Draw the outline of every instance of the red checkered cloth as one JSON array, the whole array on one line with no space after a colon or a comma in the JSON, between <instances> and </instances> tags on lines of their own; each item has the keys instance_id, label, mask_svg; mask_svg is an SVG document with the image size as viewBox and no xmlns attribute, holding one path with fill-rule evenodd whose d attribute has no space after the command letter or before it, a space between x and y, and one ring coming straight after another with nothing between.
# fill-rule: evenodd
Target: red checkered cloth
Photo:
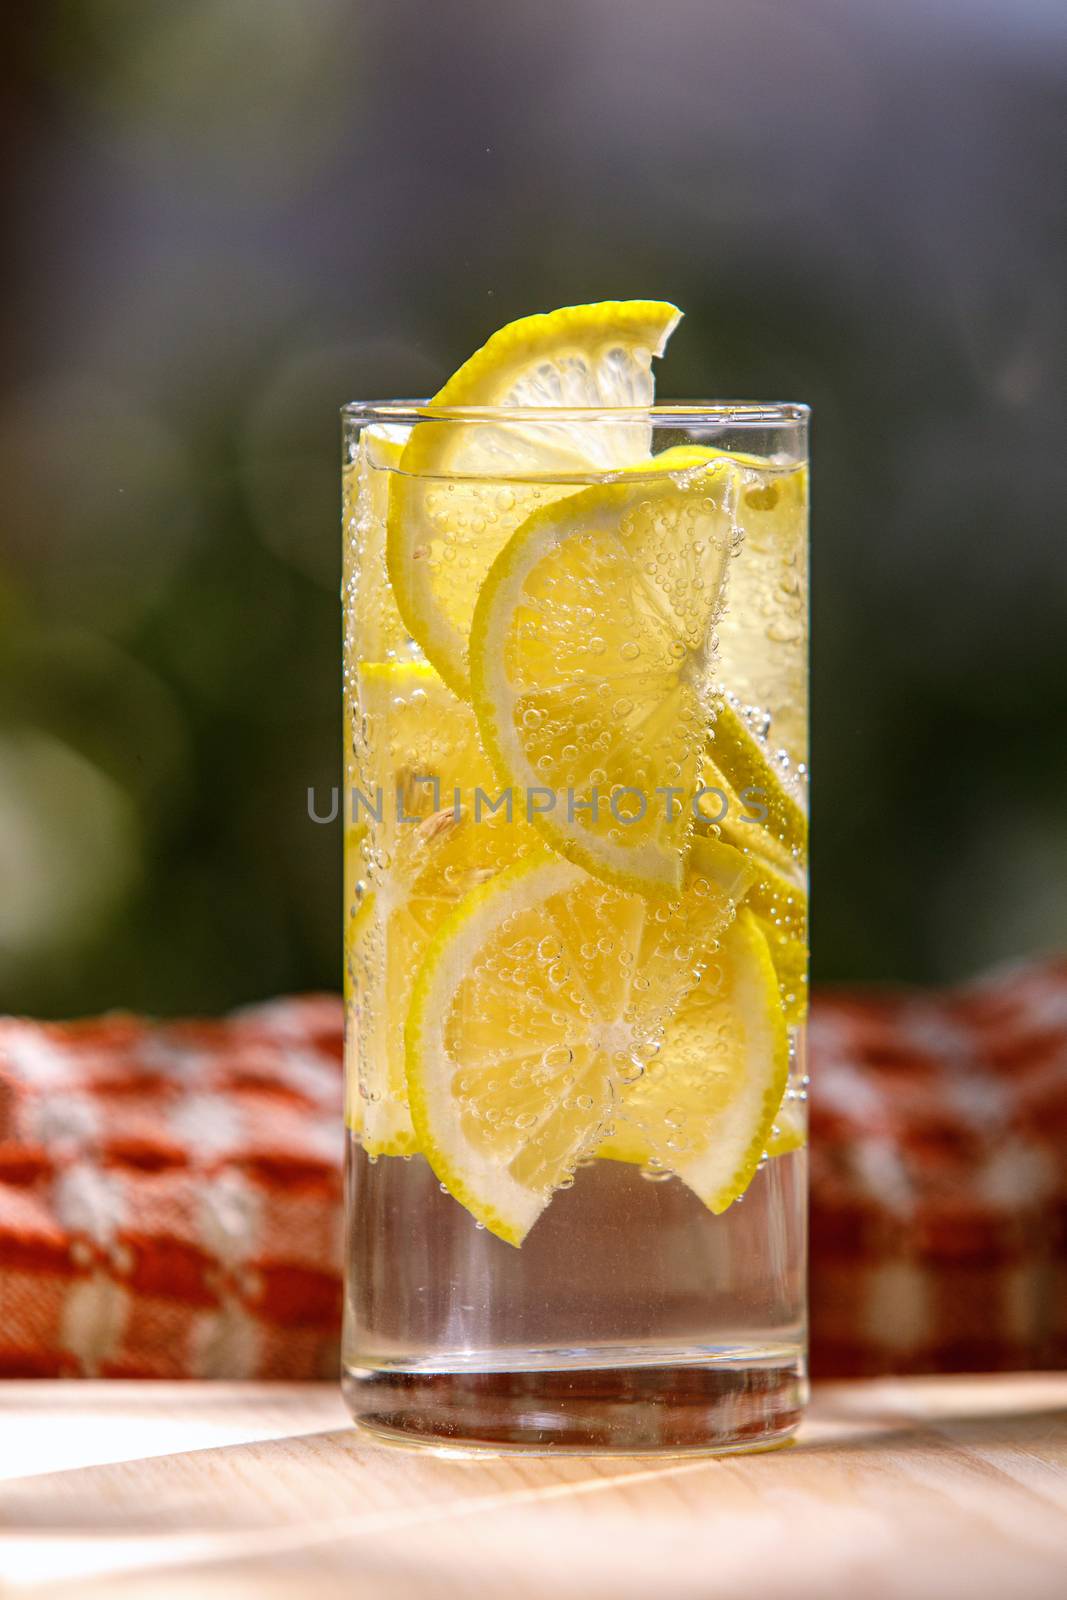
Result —
<instances>
[{"instance_id":1,"label":"red checkered cloth","mask_svg":"<svg viewBox=\"0 0 1067 1600\"><path fill-rule=\"evenodd\" d=\"M260 1005L220 1021L154 1025L123 1015L64 1025L0 1018L0 1376L205 1377L307 1379L336 1373L340 1306L341 1220L341 1003L331 996Z\"/></svg>"},{"instance_id":2,"label":"red checkered cloth","mask_svg":"<svg viewBox=\"0 0 1067 1600\"><path fill-rule=\"evenodd\" d=\"M68 1025L0 1019L0 1375L202 1376L299 1379L335 1373L341 1301L341 1002L329 996L277 1001L215 1022L150 1024L124 1016ZM1067 1355L1067 963L1066 959L1030 964L947 995L822 993L812 1007L812 1309L814 1370L825 1374L1062 1366Z\"/></svg>"},{"instance_id":3,"label":"red checkered cloth","mask_svg":"<svg viewBox=\"0 0 1067 1600\"><path fill-rule=\"evenodd\" d=\"M813 1007L811 1123L812 1229L811 1309L813 1371L838 1375L1060 1367L1067 1363L1067 957L1006 968L964 988L942 994L821 994Z\"/></svg>"}]
</instances>

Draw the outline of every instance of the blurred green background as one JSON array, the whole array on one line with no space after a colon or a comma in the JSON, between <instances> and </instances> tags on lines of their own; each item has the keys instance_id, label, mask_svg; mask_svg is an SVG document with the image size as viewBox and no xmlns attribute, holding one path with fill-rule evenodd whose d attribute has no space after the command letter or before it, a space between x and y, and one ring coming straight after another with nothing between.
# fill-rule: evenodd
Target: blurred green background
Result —
<instances>
[{"instance_id":1,"label":"blurred green background","mask_svg":"<svg viewBox=\"0 0 1067 1600\"><path fill-rule=\"evenodd\" d=\"M112 1007L213 1011L263 994L339 983L339 831L308 822L305 790L337 782L339 758L338 404L353 398L430 393L502 321L557 304L633 294L675 299L689 314L660 373L660 395L806 399L815 409L816 978L942 980L1067 939L1067 579L1065 410L1067 241L1067 8L1054 0L544 0L525 5L394 0L71 0L6 9L2 195L7 219L0 380L0 1008L55 1016Z\"/></svg>"}]
</instances>

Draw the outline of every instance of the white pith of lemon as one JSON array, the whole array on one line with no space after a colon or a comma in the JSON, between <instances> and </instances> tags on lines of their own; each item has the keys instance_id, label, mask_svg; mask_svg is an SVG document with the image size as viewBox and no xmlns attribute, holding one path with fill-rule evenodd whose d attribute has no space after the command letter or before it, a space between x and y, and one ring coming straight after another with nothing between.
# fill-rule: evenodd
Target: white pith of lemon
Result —
<instances>
[{"instance_id":1,"label":"white pith of lemon","mask_svg":"<svg viewBox=\"0 0 1067 1600\"><path fill-rule=\"evenodd\" d=\"M592 879L567 860L541 850L468 894L436 931L415 982L406 1029L408 1098L418 1144L447 1190L492 1232L519 1245L557 1188L571 1180L577 1162L591 1154L626 1090L655 1056L665 1028L689 989L699 982L748 885L750 870L739 853L727 845L701 840L696 842L685 892L674 902L658 902Z\"/></svg>"},{"instance_id":2,"label":"white pith of lemon","mask_svg":"<svg viewBox=\"0 0 1067 1600\"><path fill-rule=\"evenodd\" d=\"M521 319L499 330L454 375L429 405L426 419L415 425L393 482L388 509L387 571L406 627L444 679L461 697L468 693L467 637L478 589L495 556L520 523L538 507L566 495L594 475L622 469L648 456L652 438L648 422L637 417L591 423L543 416L516 419L514 408L642 408L653 401L652 358L661 354L682 313L664 302L622 301L572 307ZM471 409L466 418L433 419L434 408Z\"/></svg>"},{"instance_id":3,"label":"white pith of lemon","mask_svg":"<svg viewBox=\"0 0 1067 1600\"><path fill-rule=\"evenodd\" d=\"M472 695L483 743L501 780L531 796L540 789L555 800L534 801L533 823L555 850L604 880L646 893L676 894L681 889L709 717L712 628L731 541L728 468L717 464L692 472L629 477L584 491L532 515L498 556L480 592L471 629Z\"/></svg>"}]
</instances>

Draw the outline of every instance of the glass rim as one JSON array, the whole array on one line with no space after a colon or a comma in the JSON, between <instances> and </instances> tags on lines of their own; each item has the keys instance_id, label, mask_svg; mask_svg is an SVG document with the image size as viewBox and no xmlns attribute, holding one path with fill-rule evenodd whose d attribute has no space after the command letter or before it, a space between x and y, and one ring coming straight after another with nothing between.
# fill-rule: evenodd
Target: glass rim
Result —
<instances>
[{"instance_id":1,"label":"glass rim","mask_svg":"<svg viewBox=\"0 0 1067 1600\"><path fill-rule=\"evenodd\" d=\"M430 399L398 399L348 402L339 409L344 422L406 426L422 421L484 423L577 422L646 423L655 427L684 428L700 424L735 428L803 428L811 418L810 406L796 402L761 402L717 400L665 401L646 406L619 407L465 406L437 405Z\"/></svg>"}]
</instances>

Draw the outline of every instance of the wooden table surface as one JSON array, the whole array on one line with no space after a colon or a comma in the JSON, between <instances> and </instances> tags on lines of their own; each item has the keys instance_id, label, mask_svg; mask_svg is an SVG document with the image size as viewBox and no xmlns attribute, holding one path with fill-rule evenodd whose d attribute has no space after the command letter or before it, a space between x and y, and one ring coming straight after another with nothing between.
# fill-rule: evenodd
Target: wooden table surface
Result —
<instances>
[{"instance_id":1,"label":"wooden table surface","mask_svg":"<svg viewBox=\"0 0 1067 1600\"><path fill-rule=\"evenodd\" d=\"M755 1600L872 1600L900 1596L912 1600L1034 1600L1067 1594L1067 1376L1039 1375L985 1378L890 1380L821 1386L798 1443L773 1453L715 1459L445 1458L366 1443L350 1426L334 1386L11 1382L0 1385L0 1592L14 1596L160 1597L413 1600L462 1597L700 1600L745 1596Z\"/></svg>"}]
</instances>

